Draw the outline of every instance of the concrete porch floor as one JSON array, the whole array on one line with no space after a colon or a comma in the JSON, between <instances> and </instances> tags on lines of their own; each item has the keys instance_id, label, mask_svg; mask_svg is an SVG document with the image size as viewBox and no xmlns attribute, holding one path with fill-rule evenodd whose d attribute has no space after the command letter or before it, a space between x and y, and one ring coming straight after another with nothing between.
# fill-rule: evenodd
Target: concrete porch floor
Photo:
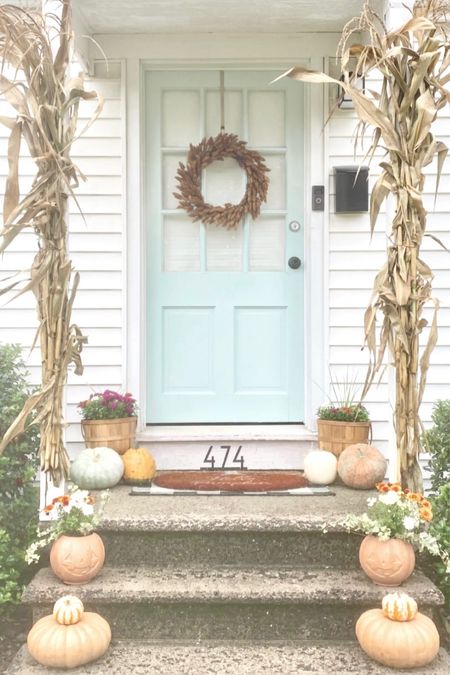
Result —
<instances>
[{"instance_id":1,"label":"concrete porch floor","mask_svg":"<svg viewBox=\"0 0 450 675\"><path fill-rule=\"evenodd\" d=\"M231 530L294 530L301 531L316 530L326 523L328 530L337 529L332 525L348 513L360 513L366 510L368 497L373 495L374 491L353 490L340 485L330 486L335 496L197 496L130 496L130 486L121 485L113 488L102 519L101 528L118 530L132 527L133 529L211 531L224 529Z\"/></svg>"}]
</instances>

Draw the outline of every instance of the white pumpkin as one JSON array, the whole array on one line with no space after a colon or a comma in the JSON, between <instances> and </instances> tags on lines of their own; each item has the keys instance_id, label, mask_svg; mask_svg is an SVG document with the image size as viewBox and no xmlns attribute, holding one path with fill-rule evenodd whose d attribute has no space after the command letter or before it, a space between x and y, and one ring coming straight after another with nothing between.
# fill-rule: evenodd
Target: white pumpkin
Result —
<instances>
[{"instance_id":1,"label":"white pumpkin","mask_svg":"<svg viewBox=\"0 0 450 675\"><path fill-rule=\"evenodd\" d=\"M337 474L337 457L332 453L321 449L312 451L305 457L304 464L304 473L307 479L312 483L318 485L327 485L335 481Z\"/></svg>"},{"instance_id":2,"label":"white pumpkin","mask_svg":"<svg viewBox=\"0 0 450 675\"><path fill-rule=\"evenodd\" d=\"M72 625L78 623L82 618L84 611L84 607L82 601L74 595L64 595L55 602L53 610L53 615L57 622L62 625Z\"/></svg>"},{"instance_id":3,"label":"white pumpkin","mask_svg":"<svg viewBox=\"0 0 450 675\"><path fill-rule=\"evenodd\" d=\"M82 450L71 465L70 473L70 477L73 483L82 489L103 489L112 487L120 481L124 472L124 464L120 455L113 449L106 447L98 447Z\"/></svg>"}]
</instances>

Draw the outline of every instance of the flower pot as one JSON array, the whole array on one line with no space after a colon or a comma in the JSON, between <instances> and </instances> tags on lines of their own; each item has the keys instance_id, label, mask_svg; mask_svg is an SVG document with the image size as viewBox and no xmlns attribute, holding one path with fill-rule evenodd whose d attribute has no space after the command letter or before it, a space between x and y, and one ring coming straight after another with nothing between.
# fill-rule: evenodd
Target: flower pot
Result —
<instances>
[{"instance_id":1,"label":"flower pot","mask_svg":"<svg viewBox=\"0 0 450 675\"><path fill-rule=\"evenodd\" d=\"M415 566L415 554L412 545L408 542L398 539L381 540L378 536L368 535L362 541L359 552L359 560L363 570L375 584L386 586L398 586L412 574Z\"/></svg>"},{"instance_id":2,"label":"flower pot","mask_svg":"<svg viewBox=\"0 0 450 675\"><path fill-rule=\"evenodd\" d=\"M61 535L53 544L50 553L50 565L55 575L66 584L85 584L95 577L99 572L103 566L105 558L105 550L102 539L95 532L85 536L71 536Z\"/></svg>"},{"instance_id":3,"label":"flower pot","mask_svg":"<svg viewBox=\"0 0 450 675\"><path fill-rule=\"evenodd\" d=\"M88 448L97 447L108 447L114 449L120 454L124 454L129 448L134 446L137 422L137 416L105 420L83 420L81 423L83 437Z\"/></svg>"},{"instance_id":4,"label":"flower pot","mask_svg":"<svg viewBox=\"0 0 450 675\"><path fill-rule=\"evenodd\" d=\"M368 444L371 427L370 422L346 422L330 420L321 420L317 420L318 436L318 445L320 449L329 451L339 456L342 451L349 446L358 443Z\"/></svg>"}]
</instances>

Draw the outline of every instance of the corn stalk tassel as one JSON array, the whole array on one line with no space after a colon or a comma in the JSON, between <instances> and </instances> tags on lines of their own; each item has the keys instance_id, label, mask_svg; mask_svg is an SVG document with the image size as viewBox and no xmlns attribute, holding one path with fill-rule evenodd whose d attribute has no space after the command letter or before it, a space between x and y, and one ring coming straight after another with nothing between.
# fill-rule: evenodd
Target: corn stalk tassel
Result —
<instances>
[{"instance_id":1,"label":"corn stalk tassel","mask_svg":"<svg viewBox=\"0 0 450 675\"><path fill-rule=\"evenodd\" d=\"M36 410L34 422L40 425L40 464L43 471L48 472L56 485L68 475L69 462L64 443L64 390L70 366L78 374L84 372L80 354L87 339L71 320L72 309L79 280L78 273L74 273L67 249L67 223L68 199L83 176L70 159L71 146L77 135L78 108L81 99L98 99L96 92L85 92L81 76L69 81L67 75L72 55L71 0L61 0L61 17L52 16L52 34L47 28L45 19L41 13L22 10L12 5L0 6L0 56L2 63L0 78L0 92L15 110L17 116L0 119L11 131L8 149L9 174L7 180L3 209L4 228L0 231L0 253L4 252L19 234L30 229L37 235L38 249L26 279L5 279L0 287L0 294L13 294L13 299L30 290L35 295L39 324L34 344L39 341L41 353L41 388L28 399L23 409L6 433L0 444L0 454L13 439L24 431L30 412ZM20 199L19 184L19 156L22 139L26 144L37 169L30 192ZM100 101L88 125L99 115L102 105ZM58 48L54 50L56 25L58 29Z\"/></svg>"},{"instance_id":2,"label":"corn stalk tassel","mask_svg":"<svg viewBox=\"0 0 450 675\"><path fill-rule=\"evenodd\" d=\"M345 25L338 52L342 60L343 83L325 74L296 67L281 75L307 82L316 83L325 82L338 84L350 95L360 121L355 136L355 146L370 126L373 130L372 142L365 159L372 159L376 149L382 149L386 155L380 165L382 172L371 192L370 225L372 234L381 206L390 194L395 200L395 213L388 241L386 262L376 276L370 303L365 313L365 339L370 355L368 370L362 396L366 395L376 376L383 369L386 352L390 354L395 369L396 391L394 418L398 463L398 476L403 486L415 491L422 490L422 477L419 462L423 429L419 413L432 351L437 341L437 317L438 303L432 296L432 271L421 258L421 247L424 236L431 236L439 245L444 246L435 236L426 233L426 211L423 204L424 170L433 160L437 160L437 192L447 147L432 136L431 129L439 111L450 101L450 94L446 86L450 78L450 45L445 23L450 13L450 2L442 0L427 0L415 3L409 20L396 30L388 31L380 17L365 3L361 15ZM363 93L355 84L355 75L367 77L373 70L382 76L381 91ZM430 327L422 312L427 302L435 305ZM367 44L352 44L353 37L363 31L368 37ZM426 326L428 334L421 352L420 338ZM377 330L378 315L382 317L381 328Z\"/></svg>"}]
</instances>

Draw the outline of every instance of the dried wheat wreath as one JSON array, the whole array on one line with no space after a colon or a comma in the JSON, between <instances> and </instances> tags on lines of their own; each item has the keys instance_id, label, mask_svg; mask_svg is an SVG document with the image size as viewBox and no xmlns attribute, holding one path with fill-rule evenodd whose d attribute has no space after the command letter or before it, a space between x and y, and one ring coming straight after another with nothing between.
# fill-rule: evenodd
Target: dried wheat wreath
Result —
<instances>
[{"instance_id":1,"label":"dried wheat wreath","mask_svg":"<svg viewBox=\"0 0 450 675\"><path fill-rule=\"evenodd\" d=\"M248 213L255 219L260 215L261 203L266 201L269 182L267 175L268 169L261 154L247 148L247 144L236 135L221 132L217 137L204 138L197 146L190 145L186 165L180 162L176 177L179 192L173 194L179 202L178 208L184 209L194 221L201 221L206 224L215 224L229 229L237 226ZM247 182L245 194L239 204L226 203L225 205L216 206L205 202L201 190L201 178L203 169L214 162L222 160L227 157L233 157L247 174Z\"/></svg>"}]
</instances>

